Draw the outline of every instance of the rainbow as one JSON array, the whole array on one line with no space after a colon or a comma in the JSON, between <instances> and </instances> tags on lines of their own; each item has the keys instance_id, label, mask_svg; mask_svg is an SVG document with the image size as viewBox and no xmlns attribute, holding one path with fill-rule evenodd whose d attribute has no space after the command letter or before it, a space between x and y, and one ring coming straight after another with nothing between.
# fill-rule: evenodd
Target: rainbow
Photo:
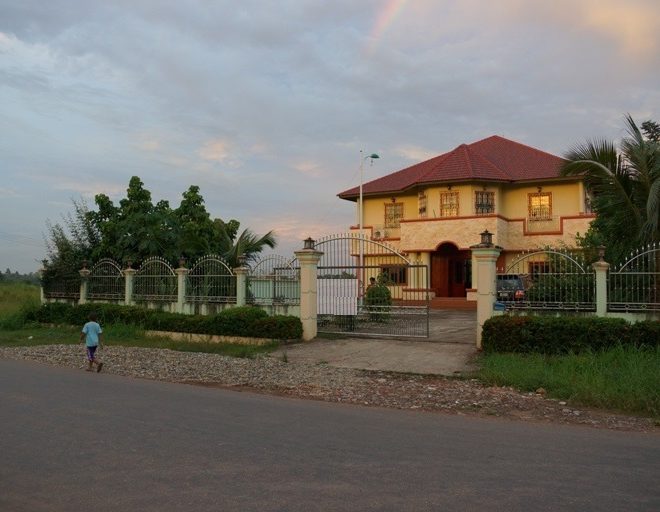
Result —
<instances>
[{"instance_id":1,"label":"rainbow","mask_svg":"<svg viewBox=\"0 0 660 512\"><path fill-rule=\"evenodd\" d=\"M396 17L402 10L407 0L388 0L387 4L383 8L378 15L373 27L368 37L368 42L366 48L366 53L372 53L385 32L391 25Z\"/></svg>"}]
</instances>

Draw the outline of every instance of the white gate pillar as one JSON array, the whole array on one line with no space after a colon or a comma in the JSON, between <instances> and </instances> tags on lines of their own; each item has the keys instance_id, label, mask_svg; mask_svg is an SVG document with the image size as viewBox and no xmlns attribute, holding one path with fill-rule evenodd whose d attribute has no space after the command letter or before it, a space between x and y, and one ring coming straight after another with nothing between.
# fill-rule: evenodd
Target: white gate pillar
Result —
<instances>
[{"instance_id":1,"label":"white gate pillar","mask_svg":"<svg viewBox=\"0 0 660 512\"><path fill-rule=\"evenodd\" d=\"M87 263L83 261L83 269L79 270L79 274L81 278L80 285L80 294L78 304L87 304L88 284L88 279L91 271L87 269Z\"/></svg>"},{"instance_id":2,"label":"white gate pillar","mask_svg":"<svg viewBox=\"0 0 660 512\"><path fill-rule=\"evenodd\" d=\"M314 240L310 238L304 241L304 246L303 250L293 252L300 263L300 317L303 329L303 341L309 341L316 337L317 333L317 314L318 310L317 297L317 266L323 253L314 249Z\"/></svg>"},{"instance_id":3,"label":"white gate pillar","mask_svg":"<svg viewBox=\"0 0 660 512\"><path fill-rule=\"evenodd\" d=\"M601 317L606 316L607 310L608 293L607 286L607 275L610 265L610 264L605 261L604 262L603 253L601 250L600 260L593 263L592 266L595 272L595 280L596 316Z\"/></svg>"},{"instance_id":4,"label":"white gate pillar","mask_svg":"<svg viewBox=\"0 0 660 512\"><path fill-rule=\"evenodd\" d=\"M130 267L131 263L129 261L128 267L122 271L125 278L125 295L124 304L129 306L133 304L133 290L134 276L137 271Z\"/></svg>"},{"instance_id":5,"label":"white gate pillar","mask_svg":"<svg viewBox=\"0 0 660 512\"><path fill-rule=\"evenodd\" d=\"M186 277L189 273L189 269L185 268L185 259L181 258L179 261L179 268L175 269L175 273L177 274L177 297L176 312L181 314L184 313L185 302L186 292Z\"/></svg>"},{"instance_id":6,"label":"white gate pillar","mask_svg":"<svg viewBox=\"0 0 660 512\"><path fill-rule=\"evenodd\" d=\"M482 346L482 329L485 322L493 316L493 307L496 300L496 262L503 248L493 245L492 240L492 234L487 231L481 233L482 240L480 244L471 247L474 265L476 265L476 281L477 295L477 322L476 343L477 349L481 350Z\"/></svg>"},{"instance_id":7,"label":"white gate pillar","mask_svg":"<svg viewBox=\"0 0 660 512\"><path fill-rule=\"evenodd\" d=\"M245 306L247 301L247 281L248 267L242 265L238 267L233 269L234 274L236 277L236 304L238 307Z\"/></svg>"}]
</instances>

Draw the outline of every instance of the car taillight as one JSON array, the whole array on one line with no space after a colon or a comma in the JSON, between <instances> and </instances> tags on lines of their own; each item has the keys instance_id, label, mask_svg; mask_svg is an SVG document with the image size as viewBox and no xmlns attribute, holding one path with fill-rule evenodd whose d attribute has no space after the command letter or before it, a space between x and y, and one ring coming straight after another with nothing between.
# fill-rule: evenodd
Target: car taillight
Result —
<instances>
[{"instance_id":1,"label":"car taillight","mask_svg":"<svg viewBox=\"0 0 660 512\"><path fill-rule=\"evenodd\" d=\"M515 297L516 299L520 299L524 298L524 290L516 290L515 293Z\"/></svg>"}]
</instances>

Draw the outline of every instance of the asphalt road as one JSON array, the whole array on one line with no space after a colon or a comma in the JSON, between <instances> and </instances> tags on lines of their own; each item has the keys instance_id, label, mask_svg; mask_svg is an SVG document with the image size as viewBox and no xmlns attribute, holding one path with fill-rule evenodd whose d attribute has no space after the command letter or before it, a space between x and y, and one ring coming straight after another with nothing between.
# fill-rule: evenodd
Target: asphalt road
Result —
<instances>
[{"instance_id":1,"label":"asphalt road","mask_svg":"<svg viewBox=\"0 0 660 512\"><path fill-rule=\"evenodd\" d=\"M467 510L660 511L660 436L538 424L523 423L305 401L92 373L23 362L0 361L0 511L271 511L382 511Z\"/></svg>"}]
</instances>

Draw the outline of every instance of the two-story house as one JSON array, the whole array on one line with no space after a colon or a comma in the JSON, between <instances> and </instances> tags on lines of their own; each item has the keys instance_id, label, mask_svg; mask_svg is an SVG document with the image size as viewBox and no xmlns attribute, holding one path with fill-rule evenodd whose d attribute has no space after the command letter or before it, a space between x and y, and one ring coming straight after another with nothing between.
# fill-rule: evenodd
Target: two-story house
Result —
<instances>
[{"instance_id":1,"label":"two-story house","mask_svg":"<svg viewBox=\"0 0 660 512\"><path fill-rule=\"evenodd\" d=\"M469 144L463 144L448 152L412 166L363 184L363 232L373 239L384 241L413 260L426 264L430 268L429 286L435 297L464 297L471 286L471 246L480 242L480 233L487 230L493 234L493 242L503 248L497 267L504 267L522 252L549 246L575 246L575 235L586 232L593 218L584 184L581 177L562 177L558 174L563 161L560 157L498 136L491 137ZM382 268L401 287L418 287L420 283L409 283L405 272ZM359 212L359 186L337 194L340 198L355 202ZM351 230L360 230L358 220Z\"/></svg>"}]
</instances>

